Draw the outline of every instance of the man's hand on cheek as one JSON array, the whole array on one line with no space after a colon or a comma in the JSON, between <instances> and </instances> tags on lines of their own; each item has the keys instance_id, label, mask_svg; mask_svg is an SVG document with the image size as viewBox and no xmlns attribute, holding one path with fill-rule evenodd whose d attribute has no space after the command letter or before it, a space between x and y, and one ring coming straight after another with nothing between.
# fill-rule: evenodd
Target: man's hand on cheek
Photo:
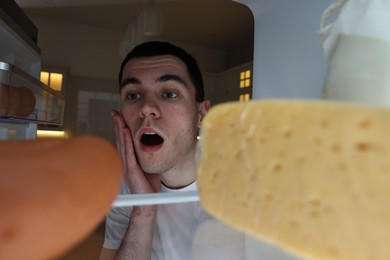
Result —
<instances>
[{"instance_id":1,"label":"man's hand on cheek","mask_svg":"<svg viewBox=\"0 0 390 260\"><path fill-rule=\"evenodd\" d=\"M132 193L148 193L159 192L161 188L161 183L158 175L152 174L145 174L140 166L137 161L134 148L133 141L130 129L126 125L122 115L117 111L113 111L112 114L114 121L116 137L116 145L122 159L124 171L124 175L126 182Z\"/></svg>"}]
</instances>

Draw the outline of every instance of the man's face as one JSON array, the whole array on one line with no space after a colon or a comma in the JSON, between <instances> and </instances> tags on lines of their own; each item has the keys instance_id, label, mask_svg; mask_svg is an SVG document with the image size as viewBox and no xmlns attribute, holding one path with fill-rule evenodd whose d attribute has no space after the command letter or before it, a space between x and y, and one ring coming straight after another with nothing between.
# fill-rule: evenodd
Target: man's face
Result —
<instances>
[{"instance_id":1,"label":"man's face","mask_svg":"<svg viewBox=\"0 0 390 260\"><path fill-rule=\"evenodd\" d=\"M155 57L137 58L129 61L124 68L122 82L120 109L127 125L130 128L138 161L145 172L152 173L164 173L176 168L185 167L191 164L195 156L197 130L202 116L203 103L199 105L195 99L195 89L189 77L185 64L179 59L170 55L164 55Z\"/></svg>"}]
</instances>

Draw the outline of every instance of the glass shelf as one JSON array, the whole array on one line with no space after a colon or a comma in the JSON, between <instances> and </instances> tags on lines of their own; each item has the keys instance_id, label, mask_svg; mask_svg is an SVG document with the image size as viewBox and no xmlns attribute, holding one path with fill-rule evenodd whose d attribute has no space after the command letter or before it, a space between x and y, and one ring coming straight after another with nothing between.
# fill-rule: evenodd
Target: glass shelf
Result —
<instances>
[{"instance_id":1,"label":"glass shelf","mask_svg":"<svg viewBox=\"0 0 390 260\"><path fill-rule=\"evenodd\" d=\"M8 63L0 61L0 122L27 124L33 122L33 123L51 125L62 125L65 105L65 100L62 94L51 89L46 85L17 67Z\"/></svg>"},{"instance_id":2,"label":"glass shelf","mask_svg":"<svg viewBox=\"0 0 390 260\"><path fill-rule=\"evenodd\" d=\"M156 205L158 212L156 222L158 223L156 229L160 235L163 234L161 241L160 236L156 236L153 242L156 245L154 253L165 256L169 259L203 259L222 260L231 259L254 260L260 259L265 260L298 260L303 259L275 243L255 237L243 231L225 223L209 214L202 208L197 191L183 191L142 194L133 194L119 195L112 205L115 208L119 207L122 214L129 216L131 211L126 207L149 205Z\"/></svg>"}]
</instances>

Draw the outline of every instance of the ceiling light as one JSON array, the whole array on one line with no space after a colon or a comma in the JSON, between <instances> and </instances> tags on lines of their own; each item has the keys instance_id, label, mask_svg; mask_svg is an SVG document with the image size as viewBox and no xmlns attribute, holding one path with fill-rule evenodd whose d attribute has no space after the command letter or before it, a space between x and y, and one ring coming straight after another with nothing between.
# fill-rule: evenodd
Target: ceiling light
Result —
<instances>
[{"instance_id":1,"label":"ceiling light","mask_svg":"<svg viewBox=\"0 0 390 260\"><path fill-rule=\"evenodd\" d=\"M138 28L142 34L143 33L145 36L152 37L158 37L162 33L163 27L163 19L161 11L158 9L154 2L154 0L149 0L148 3L139 13L136 20Z\"/></svg>"},{"instance_id":2,"label":"ceiling light","mask_svg":"<svg viewBox=\"0 0 390 260\"><path fill-rule=\"evenodd\" d=\"M119 54L123 59L131 49L137 45L145 41L152 40L156 40L161 34L163 30L163 18L162 13L157 7L154 0L148 0L148 2L142 9L138 11L136 16L130 23L125 34L122 39L120 45Z\"/></svg>"}]
</instances>

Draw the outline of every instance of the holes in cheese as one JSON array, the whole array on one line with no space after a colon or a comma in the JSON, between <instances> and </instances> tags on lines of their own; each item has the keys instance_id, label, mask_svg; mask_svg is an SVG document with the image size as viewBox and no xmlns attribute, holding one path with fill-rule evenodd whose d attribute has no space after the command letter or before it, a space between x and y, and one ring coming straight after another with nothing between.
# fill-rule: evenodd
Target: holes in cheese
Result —
<instances>
[{"instance_id":1,"label":"holes in cheese","mask_svg":"<svg viewBox=\"0 0 390 260\"><path fill-rule=\"evenodd\" d=\"M0 259L33 259L52 259L62 254L84 238L103 220L106 213L110 208L119 190L122 173L120 158L115 149L110 143L98 137L87 136L74 138L67 140L45 139L26 141L0 141L0 213Z\"/></svg>"},{"instance_id":2,"label":"holes in cheese","mask_svg":"<svg viewBox=\"0 0 390 260\"><path fill-rule=\"evenodd\" d=\"M298 255L312 259L390 259L390 250L387 244L390 239L390 154L390 113L389 109L320 101L264 100L245 103L228 103L216 106L208 113L202 122L201 148L197 172L199 192L201 203L205 210L218 219L251 235L270 241Z\"/></svg>"}]
</instances>

